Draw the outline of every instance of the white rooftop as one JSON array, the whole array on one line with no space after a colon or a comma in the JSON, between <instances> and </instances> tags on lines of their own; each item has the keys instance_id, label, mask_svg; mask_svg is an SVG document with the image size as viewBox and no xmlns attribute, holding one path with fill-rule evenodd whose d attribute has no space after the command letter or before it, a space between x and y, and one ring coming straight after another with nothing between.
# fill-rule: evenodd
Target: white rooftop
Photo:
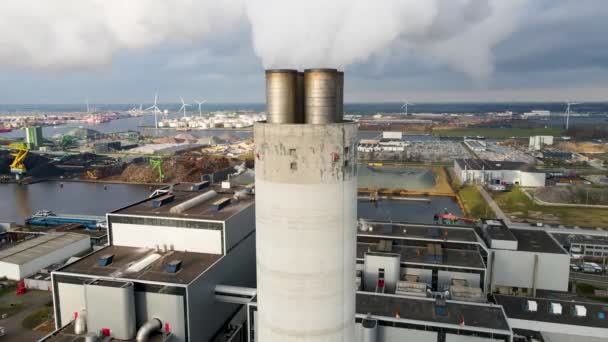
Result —
<instances>
[{"instance_id":1,"label":"white rooftop","mask_svg":"<svg viewBox=\"0 0 608 342\"><path fill-rule=\"evenodd\" d=\"M89 239L89 236L83 234L63 232L53 232L24 241L16 245L0 251L0 262L21 265L44 256L54 251L65 247L84 239Z\"/></svg>"}]
</instances>

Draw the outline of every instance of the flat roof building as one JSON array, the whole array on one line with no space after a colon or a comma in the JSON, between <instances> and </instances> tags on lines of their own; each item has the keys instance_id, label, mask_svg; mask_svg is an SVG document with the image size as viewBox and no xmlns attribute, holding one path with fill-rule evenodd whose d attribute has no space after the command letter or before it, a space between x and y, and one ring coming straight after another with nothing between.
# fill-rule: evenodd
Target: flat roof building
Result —
<instances>
[{"instance_id":1,"label":"flat roof building","mask_svg":"<svg viewBox=\"0 0 608 342\"><path fill-rule=\"evenodd\" d=\"M456 159L454 162L454 171L456 175L463 184L509 184L518 185L526 187L538 187L545 186L546 180L546 174L535 169L532 165L521 162L505 161L494 161L478 159Z\"/></svg>"},{"instance_id":2,"label":"flat roof building","mask_svg":"<svg viewBox=\"0 0 608 342\"><path fill-rule=\"evenodd\" d=\"M82 234L62 232L53 232L46 234L37 236L0 251L0 276L15 280L20 280L31 275L36 273L41 269L53 264L64 261L75 255L83 253L90 249L90 240L89 236Z\"/></svg>"},{"instance_id":3,"label":"flat roof building","mask_svg":"<svg viewBox=\"0 0 608 342\"><path fill-rule=\"evenodd\" d=\"M104 332L116 340L134 340L137 334L147 334L158 341L209 341L220 335L230 320L239 309L239 304L219 302L215 299L215 286L220 284L251 287L255 286L255 208L253 196L244 187L195 186L181 183L168 192L136 203L107 214L108 230L110 245L86 256L52 273L53 293L57 330L44 341L62 341L80 337L75 330L75 317L86 312L86 328L93 333ZM107 306L107 301L116 301L116 305Z\"/></svg>"}]
</instances>

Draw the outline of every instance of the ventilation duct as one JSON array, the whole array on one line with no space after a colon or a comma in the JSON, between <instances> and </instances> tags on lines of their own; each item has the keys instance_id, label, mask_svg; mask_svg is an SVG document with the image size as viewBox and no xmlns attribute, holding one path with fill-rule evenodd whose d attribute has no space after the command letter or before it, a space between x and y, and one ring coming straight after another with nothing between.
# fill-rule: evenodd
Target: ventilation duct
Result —
<instances>
[{"instance_id":1,"label":"ventilation duct","mask_svg":"<svg viewBox=\"0 0 608 342\"><path fill-rule=\"evenodd\" d=\"M171 208L168 212L175 214L180 214L189 209L190 209L211 199L217 195L216 191L211 190L203 194L190 199L186 201Z\"/></svg>"}]
</instances>

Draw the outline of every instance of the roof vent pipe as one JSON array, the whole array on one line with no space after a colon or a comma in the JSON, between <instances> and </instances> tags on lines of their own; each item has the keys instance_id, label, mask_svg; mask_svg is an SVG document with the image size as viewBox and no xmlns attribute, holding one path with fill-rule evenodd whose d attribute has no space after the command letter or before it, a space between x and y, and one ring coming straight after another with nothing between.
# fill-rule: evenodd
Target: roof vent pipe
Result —
<instances>
[{"instance_id":1,"label":"roof vent pipe","mask_svg":"<svg viewBox=\"0 0 608 342\"><path fill-rule=\"evenodd\" d=\"M159 319L155 318L153 318L140 327L140 328L137 333L136 337L136 341L139 342L148 342L150 337L153 333L161 331L162 327L162 323Z\"/></svg>"},{"instance_id":2,"label":"roof vent pipe","mask_svg":"<svg viewBox=\"0 0 608 342\"><path fill-rule=\"evenodd\" d=\"M168 212L175 214L179 214L204 202L216 196L217 194L215 190L211 190L201 195L197 196L186 201L171 208Z\"/></svg>"}]
</instances>

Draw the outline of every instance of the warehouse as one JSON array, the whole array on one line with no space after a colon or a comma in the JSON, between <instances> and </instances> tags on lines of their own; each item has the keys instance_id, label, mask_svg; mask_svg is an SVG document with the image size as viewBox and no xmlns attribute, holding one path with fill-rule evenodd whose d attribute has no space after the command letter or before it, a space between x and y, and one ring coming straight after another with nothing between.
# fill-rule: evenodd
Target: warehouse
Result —
<instances>
[{"instance_id":1,"label":"warehouse","mask_svg":"<svg viewBox=\"0 0 608 342\"><path fill-rule=\"evenodd\" d=\"M110 245L52 273L53 291L57 331L47 337L44 341L59 341L76 337L74 314L86 310L86 326L92 334L107 330L113 338L119 340L133 340L137 334L149 334L173 341L207 341L220 332L238 309L239 305L215 301L214 289L216 285L255 286L255 244L254 199L243 187L211 186L205 182L197 184L176 184L171 191L117 210L107 215Z\"/></svg>"},{"instance_id":2,"label":"warehouse","mask_svg":"<svg viewBox=\"0 0 608 342\"><path fill-rule=\"evenodd\" d=\"M489 220L483 225L484 237L493 254L491 279L492 292L507 293L533 294L538 290L568 291L568 286L570 256L551 235L542 230L514 229L507 228L501 220Z\"/></svg>"},{"instance_id":3,"label":"warehouse","mask_svg":"<svg viewBox=\"0 0 608 342\"><path fill-rule=\"evenodd\" d=\"M4 277L14 280L19 280L36 273L41 269L55 263L62 262L75 255L83 253L90 249L90 240L89 236L83 234L69 233L63 232L59 233L54 232L30 239L13 246L0 251L0 277Z\"/></svg>"},{"instance_id":4,"label":"warehouse","mask_svg":"<svg viewBox=\"0 0 608 342\"><path fill-rule=\"evenodd\" d=\"M454 162L454 171L456 175L463 184L506 184L519 185L525 187L540 187L545 186L546 178L545 173L534 169L531 165L521 162L500 161L500 162L478 159L456 159Z\"/></svg>"}]
</instances>

